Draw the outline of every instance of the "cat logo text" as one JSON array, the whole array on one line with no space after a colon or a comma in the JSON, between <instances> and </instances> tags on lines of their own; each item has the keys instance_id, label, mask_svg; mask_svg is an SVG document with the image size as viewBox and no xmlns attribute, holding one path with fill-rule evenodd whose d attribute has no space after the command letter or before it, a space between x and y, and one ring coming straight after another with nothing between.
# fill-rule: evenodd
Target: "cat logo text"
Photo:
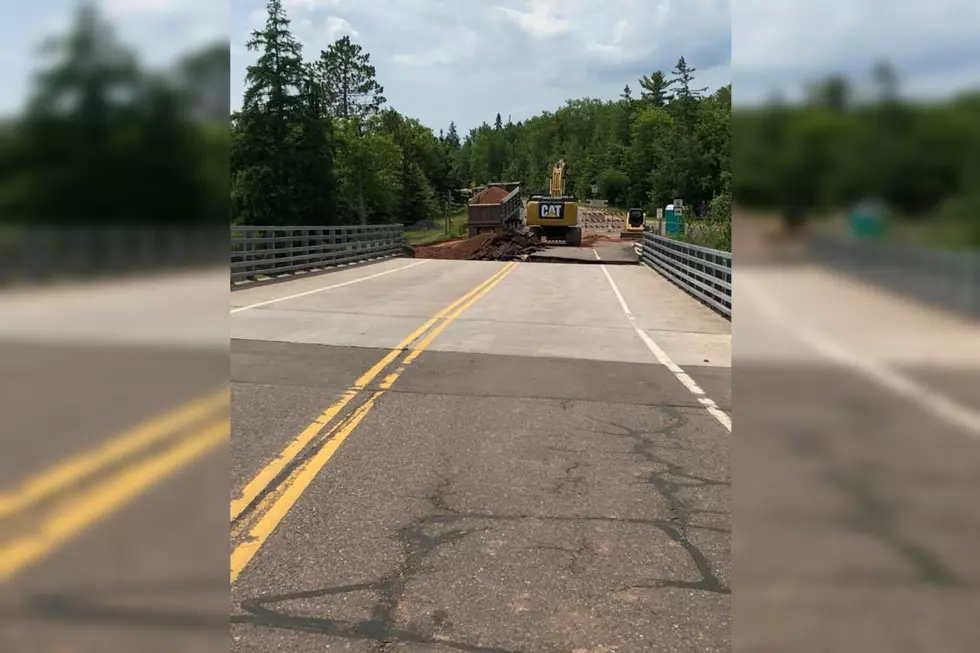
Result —
<instances>
[{"instance_id":1,"label":"cat logo text","mask_svg":"<svg viewBox=\"0 0 980 653\"><path fill-rule=\"evenodd\" d=\"M542 203L539 210L539 214L542 219L562 219L563 205L559 203L555 204L549 203Z\"/></svg>"}]
</instances>

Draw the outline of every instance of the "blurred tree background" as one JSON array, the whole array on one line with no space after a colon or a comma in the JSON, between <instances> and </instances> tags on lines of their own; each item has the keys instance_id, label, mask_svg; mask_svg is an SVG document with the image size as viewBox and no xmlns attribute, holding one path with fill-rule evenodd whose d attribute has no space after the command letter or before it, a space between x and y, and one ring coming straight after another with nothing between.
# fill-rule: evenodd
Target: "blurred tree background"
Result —
<instances>
[{"instance_id":1,"label":"blurred tree background","mask_svg":"<svg viewBox=\"0 0 980 653\"><path fill-rule=\"evenodd\" d=\"M980 91L966 92L945 101L910 101L899 96L897 74L886 64L877 64L871 72L876 85L864 98L851 80L835 75L811 86L804 102L794 105L776 101L754 108L736 107L733 112L734 154L734 197L740 206L751 209L777 210L789 206L801 206L814 215L831 214L868 199L882 203L901 234L939 244L954 246L980 246Z\"/></svg>"},{"instance_id":2,"label":"blurred tree background","mask_svg":"<svg viewBox=\"0 0 980 653\"><path fill-rule=\"evenodd\" d=\"M6 120L0 127L0 217L9 224L58 225L126 225L137 224L190 225L204 223L223 224L228 217L228 163L230 140L227 126L229 59L227 43L217 43L185 57L168 70L150 70L141 65L134 51L120 39L93 3L79 5L69 32L49 39L40 50L44 64L35 76L32 93L23 115Z\"/></svg>"}]
</instances>

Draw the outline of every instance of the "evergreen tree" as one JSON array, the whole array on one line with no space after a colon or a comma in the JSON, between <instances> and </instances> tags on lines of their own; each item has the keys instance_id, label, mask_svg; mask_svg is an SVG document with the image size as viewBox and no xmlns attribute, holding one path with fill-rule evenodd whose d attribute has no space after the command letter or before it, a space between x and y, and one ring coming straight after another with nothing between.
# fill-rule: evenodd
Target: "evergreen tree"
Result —
<instances>
[{"instance_id":1,"label":"evergreen tree","mask_svg":"<svg viewBox=\"0 0 980 653\"><path fill-rule=\"evenodd\" d=\"M267 21L263 28L253 31L245 47L259 53L256 62L247 68L242 109L233 119L237 133L232 152L236 212L253 224L288 224L296 213L294 206L304 204L303 193L292 185L296 180L290 173L296 163L292 146L294 137L293 126L302 123L309 114L309 98L304 96L303 89L307 87L309 75L302 58L302 47L289 30L290 22L280 0L267 0Z\"/></svg>"},{"instance_id":2,"label":"evergreen tree","mask_svg":"<svg viewBox=\"0 0 980 653\"><path fill-rule=\"evenodd\" d=\"M345 119L357 119L362 126L366 119L378 112L387 100L383 95L384 89L377 81L375 68L370 62L370 55L358 44L353 43L349 36L343 36L321 52L317 65L317 71L326 93L328 103L334 116Z\"/></svg>"},{"instance_id":3,"label":"evergreen tree","mask_svg":"<svg viewBox=\"0 0 980 653\"><path fill-rule=\"evenodd\" d=\"M370 64L370 55L358 44L353 43L349 36L343 36L321 52L315 67L329 107L334 116L345 121L353 121L357 137L362 136L369 119L376 115L386 101L383 95L383 87L377 82L375 67ZM369 222L364 188L366 171L358 168L353 171L356 177L357 211L360 224L365 225Z\"/></svg>"},{"instance_id":4,"label":"evergreen tree","mask_svg":"<svg viewBox=\"0 0 980 653\"><path fill-rule=\"evenodd\" d=\"M671 99L670 88L673 84L673 80L667 80L664 72L658 70L648 76L643 76L639 81L641 88L641 96L644 101L653 106L660 108L665 107Z\"/></svg>"}]
</instances>

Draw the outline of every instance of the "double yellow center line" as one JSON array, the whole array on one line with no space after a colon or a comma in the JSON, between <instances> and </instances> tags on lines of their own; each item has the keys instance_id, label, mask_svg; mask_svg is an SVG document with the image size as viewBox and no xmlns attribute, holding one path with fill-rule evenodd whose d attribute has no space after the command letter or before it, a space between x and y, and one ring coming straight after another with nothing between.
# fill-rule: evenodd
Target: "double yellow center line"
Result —
<instances>
[{"instance_id":1,"label":"double yellow center line","mask_svg":"<svg viewBox=\"0 0 980 653\"><path fill-rule=\"evenodd\" d=\"M222 389L188 403L105 442L95 449L72 457L37 475L27 479L15 490L0 494L0 524L22 517L27 524L26 533L8 540L0 540L0 582L8 580L31 564L41 559L82 531L130 501L151 486L226 440L230 433L228 388ZM150 450L155 452L128 464L129 460Z\"/></svg>"},{"instance_id":2,"label":"double yellow center line","mask_svg":"<svg viewBox=\"0 0 980 653\"><path fill-rule=\"evenodd\" d=\"M377 401L394 383L404 371L450 323L504 279L518 265L512 261L475 288L441 310L405 338L362 375L330 406L308 426L274 459L263 468L243 489L240 495L231 502L230 513L232 528L231 581L234 582L319 472L348 436L371 410ZM336 418L386 370L392 367L401 356L401 361L379 383L376 390L370 391L368 398L347 416L335 422ZM305 458L298 458L303 451L310 452ZM332 423L332 427L324 431Z\"/></svg>"}]
</instances>

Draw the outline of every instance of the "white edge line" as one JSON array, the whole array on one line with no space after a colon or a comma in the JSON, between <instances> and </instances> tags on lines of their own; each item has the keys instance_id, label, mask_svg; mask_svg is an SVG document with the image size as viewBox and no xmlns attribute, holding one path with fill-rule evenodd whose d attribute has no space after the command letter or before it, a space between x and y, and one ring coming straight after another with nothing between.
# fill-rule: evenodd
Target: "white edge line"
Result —
<instances>
[{"instance_id":1,"label":"white edge line","mask_svg":"<svg viewBox=\"0 0 980 653\"><path fill-rule=\"evenodd\" d=\"M636 333L661 364L668 368L681 383L692 393L706 410L710 414L731 433L732 427L731 417L722 410L718 406L690 376L668 356L666 352L642 329L636 324L635 319L620 291L612 278L605 265L600 265L602 270L610 284L624 312L629 319Z\"/></svg>"},{"instance_id":2,"label":"white edge line","mask_svg":"<svg viewBox=\"0 0 980 653\"><path fill-rule=\"evenodd\" d=\"M229 313L234 313L267 305L312 294L346 286L408 269L430 261L432 259L423 259L401 267L384 271L344 282L307 291L291 295L231 309Z\"/></svg>"},{"instance_id":3,"label":"white edge line","mask_svg":"<svg viewBox=\"0 0 980 653\"><path fill-rule=\"evenodd\" d=\"M592 250L594 255L597 260L601 260L601 258L596 249L597 248L593 248Z\"/></svg>"},{"instance_id":4,"label":"white edge line","mask_svg":"<svg viewBox=\"0 0 980 653\"><path fill-rule=\"evenodd\" d=\"M751 296L756 305L774 321L779 322L818 353L858 373L901 396L914 402L936 417L960 427L975 437L980 437L980 413L926 387L886 365L872 359L860 357L822 334L793 320L768 296L756 287L748 285L743 280L740 291Z\"/></svg>"}]
</instances>

